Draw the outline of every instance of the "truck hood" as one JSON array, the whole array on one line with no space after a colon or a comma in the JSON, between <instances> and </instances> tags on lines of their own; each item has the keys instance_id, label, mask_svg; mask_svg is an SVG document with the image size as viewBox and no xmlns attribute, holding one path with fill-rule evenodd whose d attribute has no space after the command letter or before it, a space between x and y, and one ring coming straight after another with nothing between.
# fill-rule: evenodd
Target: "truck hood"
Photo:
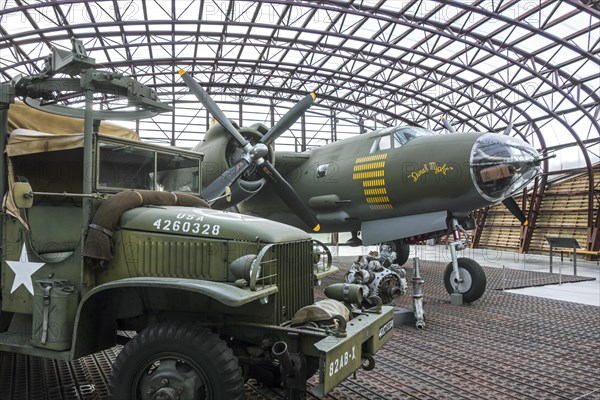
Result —
<instances>
[{"instance_id":1,"label":"truck hood","mask_svg":"<svg viewBox=\"0 0 600 400\"><path fill-rule=\"evenodd\" d=\"M120 228L141 231L156 232L179 235L203 237L215 239L250 241L258 241L270 243L293 241L310 239L310 236L303 231L288 225L268 220L262 218L206 208L199 208L172 206L148 206L131 209L122 214L120 221Z\"/></svg>"}]
</instances>

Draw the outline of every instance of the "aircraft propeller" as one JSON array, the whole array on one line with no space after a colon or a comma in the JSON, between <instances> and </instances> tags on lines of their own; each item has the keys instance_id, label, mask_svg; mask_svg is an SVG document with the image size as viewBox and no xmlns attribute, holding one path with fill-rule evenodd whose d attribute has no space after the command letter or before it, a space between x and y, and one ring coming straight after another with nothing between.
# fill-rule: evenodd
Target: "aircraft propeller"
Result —
<instances>
[{"instance_id":1,"label":"aircraft propeller","mask_svg":"<svg viewBox=\"0 0 600 400\"><path fill-rule=\"evenodd\" d=\"M239 178L250 167L252 163L256 165L258 174L273 186L274 190L289 208L315 232L320 231L320 225L316 218L289 183L285 180L266 158L269 150L267 146L293 125L306 111L312 104L316 97L315 93L309 94L291 109L261 138L259 142L253 145L242 136L204 89L188 74L183 70L179 70L180 75L190 90L204 106L207 110L242 147L244 154L240 160L204 189L203 193L205 198L210 199L221 197L228 187Z\"/></svg>"},{"instance_id":2,"label":"aircraft propeller","mask_svg":"<svg viewBox=\"0 0 600 400\"><path fill-rule=\"evenodd\" d=\"M506 197L502 202L507 209L520 221L522 225L527 226L528 222L527 218L513 197Z\"/></svg>"},{"instance_id":3,"label":"aircraft propeller","mask_svg":"<svg viewBox=\"0 0 600 400\"><path fill-rule=\"evenodd\" d=\"M502 202L507 209L511 212L511 214L517 218L523 226L528 226L529 222L523 211L521 209L518 204L513 197L507 197ZM538 166L542 161L556 157L556 154L552 154L536 159L535 162ZM509 133L512 128L512 124L509 124L503 133L506 135Z\"/></svg>"}]
</instances>

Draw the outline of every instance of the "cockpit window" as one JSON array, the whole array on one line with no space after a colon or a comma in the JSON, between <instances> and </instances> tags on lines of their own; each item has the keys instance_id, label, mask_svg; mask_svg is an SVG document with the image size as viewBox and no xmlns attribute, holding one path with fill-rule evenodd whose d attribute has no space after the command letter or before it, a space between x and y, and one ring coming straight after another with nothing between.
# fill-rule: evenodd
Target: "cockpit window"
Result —
<instances>
[{"instance_id":1,"label":"cockpit window","mask_svg":"<svg viewBox=\"0 0 600 400\"><path fill-rule=\"evenodd\" d=\"M370 150L370 154L378 151L389 150L392 146L392 135L395 128L387 128L381 131L379 135L375 139Z\"/></svg>"},{"instance_id":2,"label":"cockpit window","mask_svg":"<svg viewBox=\"0 0 600 400\"><path fill-rule=\"evenodd\" d=\"M377 151L386 150L391 148L391 139L390 135L386 135L381 137L380 136L376 150Z\"/></svg>"},{"instance_id":3,"label":"cockpit window","mask_svg":"<svg viewBox=\"0 0 600 400\"><path fill-rule=\"evenodd\" d=\"M415 138L422 136L427 136L436 135L436 133L427 129L416 127L391 127L382 130L373 143L370 152L373 153L378 151L387 150L391 148L399 148Z\"/></svg>"},{"instance_id":4,"label":"cockpit window","mask_svg":"<svg viewBox=\"0 0 600 400\"><path fill-rule=\"evenodd\" d=\"M435 133L429 130L417 127L402 127L395 130L394 135L394 148L398 148L412 140L420 136L426 136L435 135Z\"/></svg>"}]
</instances>

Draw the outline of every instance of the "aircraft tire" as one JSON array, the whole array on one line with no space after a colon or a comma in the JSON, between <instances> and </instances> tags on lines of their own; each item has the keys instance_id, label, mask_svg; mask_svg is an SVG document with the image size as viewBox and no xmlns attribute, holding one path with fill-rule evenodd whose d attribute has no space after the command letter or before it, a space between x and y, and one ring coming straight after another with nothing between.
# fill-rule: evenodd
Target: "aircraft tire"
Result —
<instances>
[{"instance_id":1,"label":"aircraft tire","mask_svg":"<svg viewBox=\"0 0 600 400\"><path fill-rule=\"evenodd\" d=\"M401 266L405 264L408 260L410 253L410 245L401 240L396 240L388 242L385 243L391 247L392 251L396 252L396 258L395 263Z\"/></svg>"},{"instance_id":2,"label":"aircraft tire","mask_svg":"<svg viewBox=\"0 0 600 400\"><path fill-rule=\"evenodd\" d=\"M463 282L459 284L455 282L452 262L449 263L446 268L444 274L444 282L447 292L450 294L454 293L455 288L458 284L458 290L463 296L463 301L470 303L479 299L484 293L486 286L486 276L482 267L475 261L469 258L458 258L457 261Z\"/></svg>"},{"instance_id":3,"label":"aircraft tire","mask_svg":"<svg viewBox=\"0 0 600 400\"><path fill-rule=\"evenodd\" d=\"M203 399L244 399L244 382L241 368L231 349L218 336L207 329L191 323L173 322L164 322L146 329L132 339L124 347L114 363L112 372L109 378L109 398L115 400L147 398L150 392L173 398L177 392L177 398L182 400Z\"/></svg>"}]
</instances>

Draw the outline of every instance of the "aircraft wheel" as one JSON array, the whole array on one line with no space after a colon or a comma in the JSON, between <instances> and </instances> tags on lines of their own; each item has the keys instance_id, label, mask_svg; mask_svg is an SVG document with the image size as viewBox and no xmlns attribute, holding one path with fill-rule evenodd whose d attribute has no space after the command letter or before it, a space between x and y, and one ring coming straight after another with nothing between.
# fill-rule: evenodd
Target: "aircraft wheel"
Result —
<instances>
[{"instance_id":1,"label":"aircraft wheel","mask_svg":"<svg viewBox=\"0 0 600 400\"><path fill-rule=\"evenodd\" d=\"M410 245L401 240L395 240L384 243L390 246L392 251L396 252L396 258L395 262L400 266L404 265L407 261L409 257L410 251Z\"/></svg>"},{"instance_id":2,"label":"aircraft wheel","mask_svg":"<svg viewBox=\"0 0 600 400\"><path fill-rule=\"evenodd\" d=\"M460 274L464 282L457 282L456 275L453 270L452 261L447 266L444 275L444 283L447 291L450 294L454 293L455 289L458 288L458 292L462 294L464 302L473 302L479 299L484 293L486 286L486 276L482 267L474 260L467 258L458 258L457 260Z\"/></svg>"},{"instance_id":3,"label":"aircraft wheel","mask_svg":"<svg viewBox=\"0 0 600 400\"><path fill-rule=\"evenodd\" d=\"M244 399L244 382L240 366L231 349L218 336L207 329L190 323L166 322L148 328L132 339L123 349L115 361L109 380L110 399L118 400L127 399L137 400L146 399L169 399L192 400Z\"/></svg>"}]
</instances>

